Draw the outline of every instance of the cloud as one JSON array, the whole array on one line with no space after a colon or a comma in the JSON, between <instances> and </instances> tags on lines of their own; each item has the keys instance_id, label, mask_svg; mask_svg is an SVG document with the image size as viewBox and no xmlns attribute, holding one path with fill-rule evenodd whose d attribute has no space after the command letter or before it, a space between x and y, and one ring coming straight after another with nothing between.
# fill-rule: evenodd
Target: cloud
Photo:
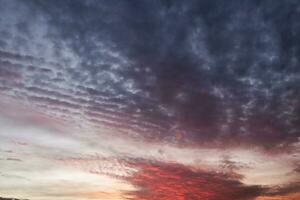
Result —
<instances>
[{"instance_id":1,"label":"cloud","mask_svg":"<svg viewBox=\"0 0 300 200\"><path fill-rule=\"evenodd\" d=\"M129 165L137 169L131 176L124 178L130 183L136 187L136 191L129 192L125 195L128 199L139 200L158 199L156 200L165 199L163 200L172 199L185 199L190 200L194 199L221 200L244 200L253 199L264 192L264 188L260 186L253 186L245 185L233 176L226 174L214 172L210 172L197 169L174 163L167 163L141 160L129 161Z\"/></svg>"},{"instance_id":2,"label":"cloud","mask_svg":"<svg viewBox=\"0 0 300 200\"><path fill-rule=\"evenodd\" d=\"M22 162L22 160L17 158L8 158L5 160L9 161Z\"/></svg>"},{"instance_id":3,"label":"cloud","mask_svg":"<svg viewBox=\"0 0 300 200\"><path fill-rule=\"evenodd\" d=\"M300 193L300 182L292 182L294 183L285 184L287 185L278 186L271 188L270 189L266 194L270 196L279 196L286 195L294 193Z\"/></svg>"},{"instance_id":4,"label":"cloud","mask_svg":"<svg viewBox=\"0 0 300 200\"><path fill-rule=\"evenodd\" d=\"M295 167L294 172L299 173L300 173L300 164L297 164L299 165Z\"/></svg>"},{"instance_id":5,"label":"cloud","mask_svg":"<svg viewBox=\"0 0 300 200\"><path fill-rule=\"evenodd\" d=\"M263 2L253 1L245 3L211 1L168 2L159 1L149 2L144 1L133 3L129 1L116 2L74 1L70 2L30 1L25 4L13 0L4 7L3 15L10 17L10 4L17 6L23 13L22 17L15 16L11 21L2 22L12 28L1 31L8 44L1 49L1 86L7 94L24 98L49 115L57 115L67 121L84 119L85 123L96 126L100 124L119 129L122 134L137 135L150 141L162 140L189 146L210 146L255 145L268 150L287 149L299 140L299 94L298 90L299 72L297 67L299 51L295 35L300 31L296 24L299 15L296 10L299 4L294 2ZM26 40L34 43L30 47L21 41L19 49L13 46L15 39L8 37L12 33ZM174 125L181 134L180 141L173 130ZM7 77L15 77L7 82ZM281 23L288 19L290 23ZM31 36L37 37L32 41Z\"/></svg>"},{"instance_id":6,"label":"cloud","mask_svg":"<svg viewBox=\"0 0 300 200\"><path fill-rule=\"evenodd\" d=\"M221 149L234 146L259 147L272 151L286 150L299 140L299 71L297 67L299 54L297 39L292 33L300 33L299 28L295 25L299 15L296 11L298 5L292 2L280 3L269 2L259 3L255 1L249 3L194 1L183 3L176 1L168 3L158 1L133 4L129 1L115 2L74 1L70 2L30 1L27 5L13 0L11 5L16 5L25 14L6 22L11 29L1 30L0 53L0 81L1 95L17 99L47 115L84 127L94 127L96 131L105 126L114 130L114 134L127 135L148 142L164 142L178 145L182 147L217 147ZM152 163L145 164L137 163L142 168L128 181L142 189L138 192L130 194L137 198L150 198L149 194L160 195L169 198L174 190L163 182L179 186L178 196L191 192L213 199L222 199L210 185L203 185L207 179L217 185L225 182L224 190L229 191L228 198L241 198L240 194L249 194L249 199L259 194L260 188L244 186L239 180L229 180L210 173L194 171L184 166ZM174 170L178 177L193 173L194 178L188 176L197 187L187 188L166 172L165 168ZM229 171L244 167L227 159L222 164ZM151 167L158 168L168 179L157 175ZM10 12L0 12L7 18L11 17ZM40 118L34 118L34 123L42 123ZM156 180L161 184L150 184L152 179ZM204 195L202 188L208 189L209 193ZM288 18L291 23L281 23ZM232 190L238 196L230 196ZM10 11L10 6L4 6L6 10ZM236 175L230 178L243 178ZM33 45L28 46L29 40Z\"/></svg>"},{"instance_id":7,"label":"cloud","mask_svg":"<svg viewBox=\"0 0 300 200\"><path fill-rule=\"evenodd\" d=\"M300 52L299 43L300 27L298 23L300 15L300 3L296 1L240 1L204 0L174 1L88 0L56 1L46 0L10 1L0 0L0 118L3 127L2 136L12 139L14 152L25 151L36 157L56 157L56 161L86 172L91 176L102 174L135 185L136 191L126 192L127 198L136 200L161 199L249 200L262 195L271 197L298 192L298 182L274 187L265 187L243 184L245 178L264 183L289 181L298 175L299 166L290 155L297 154L300 135L300 77L299 64ZM169 161L201 163L202 157L205 165L220 169L223 173L195 168ZM99 151L124 158L105 158L88 155ZM229 149L232 154L239 154L238 158L225 157L220 161L220 154ZM35 162L23 161L24 169L40 168ZM275 159L267 157L261 149L282 154ZM7 152L1 152L6 154L0 162L18 161L18 158L8 158ZM162 158L166 161L153 161L151 157ZM250 154L243 154L239 149L249 150ZM41 114L29 114L31 109ZM292 164L294 170L293 175L289 173ZM144 159L125 158L130 157L143 157ZM6 162L13 166L17 162ZM96 191L90 196L98 196ZM24 106L30 109L19 109ZM184 158L191 155L190 159Z\"/></svg>"},{"instance_id":8,"label":"cloud","mask_svg":"<svg viewBox=\"0 0 300 200\"><path fill-rule=\"evenodd\" d=\"M220 200L236 200L271 199L281 198L286 199L293 198L300 194L300 187L299 182L292 182L280 185L249 185L243 183L243 176L236 173L235 170L240 167L245 167L236 165L233 170L232 166L228 172L222 168L218 171L210 171L202 169L171 162L164 162L152 160L138 159L132 159L128 158L119 161L125 166L135 169L127 174L130 174L122 178L127 181L135 187L136 191L125 192L124 197L128 199L136 200L165 199L182 199L191 200L195 199ZM226 164L229 162L223 162ZM121 178L119 175L117 178Z\"/></svg>"},{"instance_id":9,"label":"cloud","mask_svg":"<svg viewBox=\"0 0 300 200\"><path fill-rule=\"evenodd\" d=\"M78 77L77 69L90 75L82 78L94 86L92 97L97 98L97 94L106 91L105 95L110 98L116 93L122 94L120 111L140 115L144 121L144 116L151 116L152 120L162 121L158 125L168 130L175 123L189 134L182 142L190 143L215 142L217 138L221 137L220 141L239 141L251 143L268 148L277 145L285 146L296 141L299 132L297 111L299 107L297 88L296 83L298 79L294 72L299 73L288 59L295 58L290 49L297 48L285 38L296 39L293 35L286 35L280 40L280 34L300 31L287 23L285 29L277 24L286 19L289 12L294 13L294 3L278 3L274 5L269 2L261 4L256 2L241 4L232 1L221 6L219 2L202 2L192 1L188 3L176 2L169 3L159 2L141 2L133 4L127 1L115 4L102 2L98 4L92 1L78 1L70 5L66 3L50 4L46 2L39 2L39 7L48 14L50 23L57 31L53 40L69 40L68 45L81 60L81 66L71 72ZM166 139L173 136L156 131L150 137ZM284 8L279 16L274 18L273 14L280 8ZM116 55L116 59L107 61L108 53ZM109 76L100 78L107 73L114 76L114 80ZM297 20L296 12L291 20ZM250 14L254 16L246 22ZM286 66L282 73L281 66ZM137 8L141 12L134 12ZM117 65L117 69L111 69Z\"/></svg>"}]
</instances>

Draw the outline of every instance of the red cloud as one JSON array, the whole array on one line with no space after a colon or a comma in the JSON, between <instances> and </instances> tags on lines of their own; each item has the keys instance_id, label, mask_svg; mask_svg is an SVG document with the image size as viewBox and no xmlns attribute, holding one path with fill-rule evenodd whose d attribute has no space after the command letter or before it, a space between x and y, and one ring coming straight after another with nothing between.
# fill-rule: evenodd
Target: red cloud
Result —
<instances>
[{"instance_id":1,"label":"red cloud","mask_svg":"<svg viewBox=\"0 0 300 200\"><path fill-rule=\"evenodd\" d=\"M137 191L126 193L126 198L133 200L246 200L253 199L261 194L264 189L259 186L249 186L242 184L237 178L221 173L208 172L196 169L193 169L179 164L171 163L152 162L140 161L136 161L128 163L139 170L131 175L125 179L137 188Z\"/></svg>"}]
</instances>

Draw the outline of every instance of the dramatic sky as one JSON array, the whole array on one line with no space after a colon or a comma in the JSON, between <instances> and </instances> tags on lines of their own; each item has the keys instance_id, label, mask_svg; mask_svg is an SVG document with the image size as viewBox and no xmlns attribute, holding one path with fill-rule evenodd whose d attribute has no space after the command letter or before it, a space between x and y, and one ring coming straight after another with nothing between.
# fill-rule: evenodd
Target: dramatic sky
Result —
<instances>
[{"instance_id":1,"label":"dramatic sky","mask_svg":"<svg viewBox=\"0 0 300 200\"><path fill-rule=\"evenodd\" d=\"M300 200L300 0L81 0L0 0L0 199L59 200Z\"/></svg>"}]
</instances>

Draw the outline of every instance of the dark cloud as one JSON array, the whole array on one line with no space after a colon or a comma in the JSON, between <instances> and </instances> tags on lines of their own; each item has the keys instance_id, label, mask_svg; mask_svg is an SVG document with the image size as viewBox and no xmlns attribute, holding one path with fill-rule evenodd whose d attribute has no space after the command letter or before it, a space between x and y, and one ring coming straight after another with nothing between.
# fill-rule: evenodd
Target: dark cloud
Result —
<instances>
[{"instance_id":1,"label":"dark cloud","mask_svg":"<svg viewBox=\"0 0 300 200\"><path fill-rule=\"evenodd\" d=\"M77 116L87 121L96 127L101 124L118 129L122 133L137 132L138 136L153 141L169 141L181 145L222 146L245 145L262 147L269 150L286 149L299 140L300 132L300 101L299 40L300 28L298 21L300 14L300 2L291 0L283 2L265 1L151 1L44 1L35 0L23 2L14 1L10 3L3 1L5 9L9 10L11 5L21 10L22 17L14 19L16 25L1 27L0 54L0 86L7 91L6 95L22 98L34 103L49 113L71 121ZM4 17L9 17L9 12L2 12ZM176 133L180 132L179 140Z\"/></svg>"},{"instance_id":2,"label":"dark cloud","mask_svg":"<svg viewBox=\"0 0 300 200\"><path fill-rule=\"evenodd\" d=\"M228 174L229 174L233 177L235 177L242 180L245 177L241 174L237 173L237 171L243 169L247 169L252 168L247 164L235 161L231 160L233 159L229 157L231 156L224 156L223 159L220 164L219 168Z\"/></svg>"},{"instance_id":3,"label":"dark cloud","mask_svg":"<svg viewBox=\"0 0 300 200\"><path fill-rule=\"evenodd\" d=\"M274 188L269 188L269 192L268 190L265 194L267 196L277 196L288 195L292 193L300 193L300 182L293 182L295 183L290 183L285 185L273 187Z\"/></svg>"},{"instance_id":4,"label":"dark cloud","mask_svg":"<svg viewBox=\"0 0 300 200\"><path fill-rule=\"evenodd\" d=\"M8 158L5 160L9 161L22 162L22 160L17 158Z\"/></svg>"},{"instance_id":5,"label":"dark cloud","mask_svg":"<svg viewBox=\"0 0 300 200\"><path fill-rule=\"evenodd\" d=\"M295 167L294 172L299 173L300 173L300 164L297 164L299 165Z\"/></svg>"},{"instance_id":6,"label":"dark cloud","mask_svg":"<svg viewBox=\"0 0 300 200\"><path fill-rule=\"evenodd\" d=\"M0 197L0 200L29 200L27 199L22 199L12 198L8 198Z\"/></svg>"}]
</instances>

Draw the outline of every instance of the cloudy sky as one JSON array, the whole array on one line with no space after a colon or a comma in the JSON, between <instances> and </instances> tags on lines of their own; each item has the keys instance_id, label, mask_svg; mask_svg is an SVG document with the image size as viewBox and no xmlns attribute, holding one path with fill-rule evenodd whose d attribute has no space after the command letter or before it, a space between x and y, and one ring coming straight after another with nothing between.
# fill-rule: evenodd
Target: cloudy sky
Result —
<instances>
[{"instance_id":1,"label":"cloudy sky","mask_svg":"<svg viewBox=\"0 0 300 200\"><path fill-rule=\"evenodd\" d=\"M53 0L0 0L0 199L59 200L269 200L300 200L300 2L296 0L275 1L270 0Z\"/></svg>"}]
</instances>

